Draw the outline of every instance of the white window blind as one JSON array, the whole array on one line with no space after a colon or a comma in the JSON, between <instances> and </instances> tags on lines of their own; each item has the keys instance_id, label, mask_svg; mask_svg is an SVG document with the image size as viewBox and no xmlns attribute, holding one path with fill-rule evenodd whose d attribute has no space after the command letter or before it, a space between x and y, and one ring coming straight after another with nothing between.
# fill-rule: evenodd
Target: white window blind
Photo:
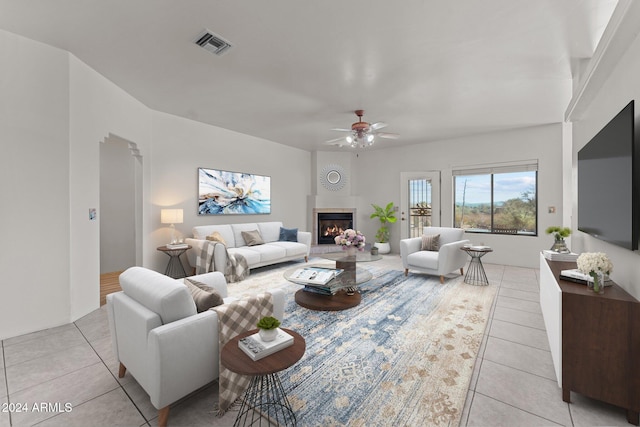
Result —
<instances>
[{"instance_id":1,"label":"white window blind","mask_svg":"<svg viewBox=\"0 0 640 427\"><path fill-rule=\"evenodd\" d=\"M452 176L479 175L531 171L538 171L538 160L523 160L525 161L520 161L480 165L457 166L452 169Z\"/></svg>"}]
</instances>

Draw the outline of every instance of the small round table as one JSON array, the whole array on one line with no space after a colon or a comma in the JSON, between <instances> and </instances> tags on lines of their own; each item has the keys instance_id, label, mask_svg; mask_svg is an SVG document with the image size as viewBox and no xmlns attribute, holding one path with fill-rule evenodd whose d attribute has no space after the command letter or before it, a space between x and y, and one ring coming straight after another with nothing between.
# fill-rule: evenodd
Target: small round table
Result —
<instances>
[{"instance_id":1,"label":"small round table","mask_svg":"<svg viewBox=\"0 0 640 427\"><path fill-rule=\"evenodd\" d=\"M467 284L484 286L489 285L488 279L487 277L481 261L481 257L488 253L493 251L489 246L462 246L460 249L466 252L471 258L464 280Z\"/></svg>"},{"instance_id":2,"label":"small round table","mask_svg":"<svg viewBox=\"0 0 640 427\"><path fill-rule=\"evenodd\" d=\"M295 338L292 345L256 361L251 360L238 346L239 340L247 336L257 333L257 329L242 333L228 341L224 346L221 353L221 361L222 365L233 372L252 377L241 404L233 426L260 425L264 422L264 426L277 425L297 425L296 417L287 398L278 375L278 372L288 368L298 362L305 353L306 343L303 337L296 332L289 329L280 328Z\"/></svg>"},{"instance_id":3,"label":"small round table","mask_svg":"<svg viewBox=\"0 0 640 427\"><path fill-rule=\"evenodd\" d=\"M177 248L169 248L165 246L158 247L157 250L166 253L170 258L168 263L164 274L175 279L182 278L186 277L186 273L183 265L179 257L189 249L191 249L191 245L186 245L185 247Z\"/></svg>"}]
</instances>

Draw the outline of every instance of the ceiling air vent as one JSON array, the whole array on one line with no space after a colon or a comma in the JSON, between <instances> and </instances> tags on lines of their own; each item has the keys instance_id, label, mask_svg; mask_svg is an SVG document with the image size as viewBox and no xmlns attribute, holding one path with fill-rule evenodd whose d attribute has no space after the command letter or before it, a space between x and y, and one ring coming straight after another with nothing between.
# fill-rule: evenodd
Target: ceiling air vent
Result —
<instances>
[{"instance_id":1,"label":"ceiling air vent","mask_svg":"<svg viewBox=\"0 0 640 427\"><path fill-rule=\"evenodd\" d=\"M229 50L233 46L229 42L217 35L208 30L205 30L204 33L199 36L195 43L201 47L217 55L221 55Z\"/></svg>"}]
</instances>

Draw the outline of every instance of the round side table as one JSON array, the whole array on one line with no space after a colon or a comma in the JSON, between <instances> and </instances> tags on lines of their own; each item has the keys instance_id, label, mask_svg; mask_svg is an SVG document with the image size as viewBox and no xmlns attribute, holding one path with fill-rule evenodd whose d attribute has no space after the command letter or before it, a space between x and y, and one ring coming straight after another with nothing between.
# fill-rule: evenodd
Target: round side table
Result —
<instances>
[{"instance_id":1,"label":"round side table","mask_svg":"<svg viewBox=\"0 0 640 427\"><path fill-rule=\"evenodd\" d=\"M247 336L257 333L257 329L241 333L227 342L224 346L221 353L221 364L232 372L252 377L241 404L233 427L241 426L263 425L267 426L278 425L297 425L296 417L287 398L279 377L278 372L288 368L298 362L304 354L306 347L306 343L303 337L296 332L289 329L281 329L295 338L292 345L256 361L251 360L238 346L239 340Z\"/></svg>"},{"instance_id":2,"label":"round side table","mask_svg":"<svg viewBox=\"0 0 640 427\"><path fill-rule=\"evenodd\" d=\"M186 273L183 265L179 257L189 249L191 249L190 244L185 247L172 249L165 246L158 247L157 250L166 253L170 257L164 274L175 279L182 278L186 277Z\"/></svg>"},{"instance_id":3,"label":"round side table","mask_svg":"<svg viewBox=\"0 0 640 427\"><path fill-rule=\"evenodd\" d=\"M471 258L464 280L465 283L473 285L479 285L484 286L489 285L488 279L481 261L481 257L488 253L493 251L490 247L484 246L462 246L460 249L466 252Z\"/></svg>"}]
</instances>

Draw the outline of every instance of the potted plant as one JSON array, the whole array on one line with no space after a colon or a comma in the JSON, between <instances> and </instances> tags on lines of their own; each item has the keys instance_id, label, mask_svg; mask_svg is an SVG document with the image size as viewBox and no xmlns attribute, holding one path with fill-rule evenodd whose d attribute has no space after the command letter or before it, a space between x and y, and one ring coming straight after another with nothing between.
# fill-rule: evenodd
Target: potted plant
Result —
<instances>
[{"instance_id":1,"label":"potted plant","mask_svg":"<svg viewBox=\"0 0 640 427\"><path fill-rule=\"evenodd\" d=\"M390 246L389 242L390 232L389 228L387 227L387 223L395 223L396 221L394 206L393 202L389 202L384 208L380 206L373 204L374 212L370 216L370 218L376 218L380 221L381 225L376 234L376 238L374 246L378 248L380 253L384 254L390 252Z\"/></svg>"},{"instance_id":2,"label":"potted plant","mask_svg":"<svg viewBox=\"0 0 640 427\"><path fill-rule=\"evenodd\" d=\"M282 323L276 318L271 316L267 316L260 319L256 326L258 327L259 331L259 336L264 342L268 342L273 341L276 337L278 332L277 329Z\"/></svg>"},{"instance_id":3,"label":"potted plant","mask_svg":"<svg viewBox=\"0 0 640 427\"><path fill-rule=\"evenodd\" d=\"M570 251L566 245L564 239L571 234L571 229L567 227L551 226L546 229L546 234L554 234L555 241L550 250L561 253L569 253Z\"/></svg>"}]
</instances>

